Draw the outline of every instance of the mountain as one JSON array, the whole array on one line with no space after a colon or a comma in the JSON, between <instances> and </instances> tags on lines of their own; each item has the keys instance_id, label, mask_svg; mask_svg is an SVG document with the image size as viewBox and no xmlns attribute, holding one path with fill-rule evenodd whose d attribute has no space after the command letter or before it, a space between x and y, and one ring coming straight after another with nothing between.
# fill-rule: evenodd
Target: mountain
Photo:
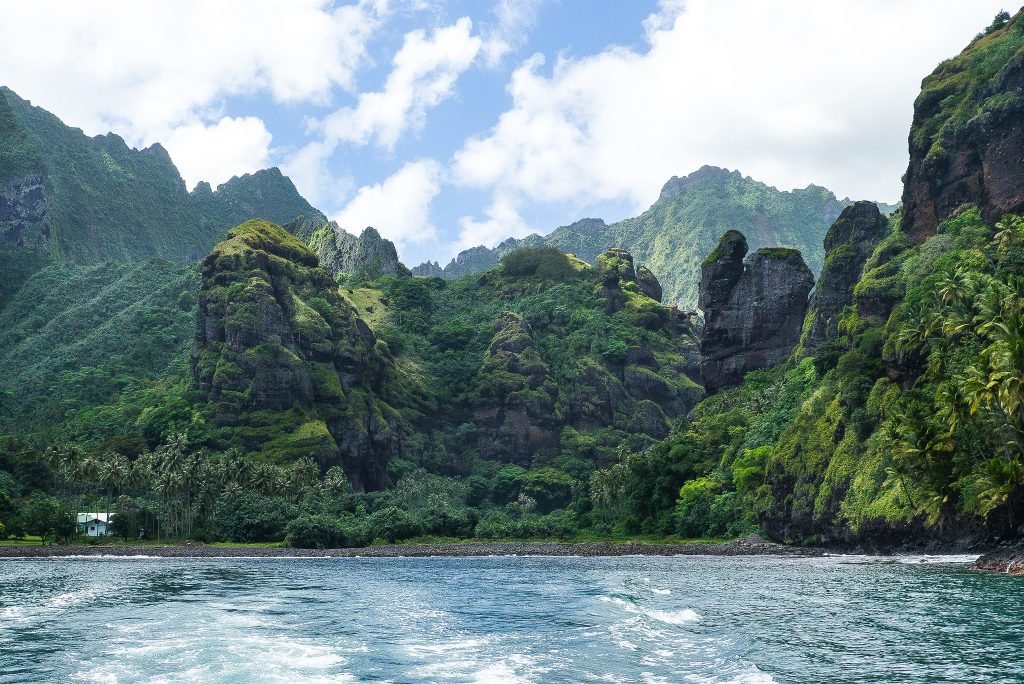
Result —
<instances>
[{"instance_id":1,"label":"mountain","mask_svg":"<svg viewBox=\"0 0 1024 684\"><path fill-rule=\"evenodd\" d=\"M863 548L966 548L1024 537L1024 218L1019 212L1021 116L1011 116L1024 86L1024 18L1001 16L959 56L938 66L915 104L904 206L887 218L872 202L842 203L820 188L783 194L730 172L707 168L670 184L645 215L609 226L595 219L493 250L470 250L454 262L458 268L491 267L459 278L408 277L391 246L371 229L352 237L307 208L285 229L267 220L247 220L225 234L200 265L156 259L87 263L47 258L62 237L52 210L60 204L27 132L15 125L1 142L11 162L3 232L9 265L0 274L0 507L5 530L51 535L38 510L116 508L125 535L157 528L175 538L281 541L303 546L356 545L429 536L497 539L635 535L718 538L756 533L791 543ZM681 296L692 263L700 267L700 303L705 318L658 300ZM759 228L771 239L816 240L807 257L787 246L756 246ZM93 217L111 215L109 194L76 197ZM281 186L272 175L254 175L243 198ZM101 231L89 238L100 253L118 248L117 234ZM671 236L700 243L718 230L701 261ZM670 288L657 267L672 264L684 266ZM626 242L647 250L641 267ZM598 250L594 234L616 242Z\"/></svg>"},{"instance_id":2,"label":"mountain","mask_svg":"<svg viewBox=\"0 0 1024 684\"><path fill-rule=\"evenodd\" d=\"M284 223L299 214L320 215L298 193L292 183L275 168L230 179L215 190L203 182L190 194L166 150L157 143L142 150L131 149L114 133L92 137L63 124L56 116L22 99L7 87L0 87L0 248L37 249L61 259L82 263L99 263L109 260L127 261L157 257L178 262L201 259L231 227L253 216Z\"/></svg>"},{"instance_id":3,"label":"mountain","mask_svg":"<svg viewBox=\"0 0 1024 684\"><path fill-rule=\"evenodd\" d=\"M828 190L813 185L801 190L783 192L744 176L740 172L705 166L684 178L673 177L665 184L657 201L642 215L609 225L599 219L585 219L556 229L544 237L532 235L520 240L508 239L493 249L477 247L462 252L443 269L443 276L449 278L475 273L493 266L502 255L518 248L549 244L589 262L608 247L623 247L656 275L663 285L665 300L687 308L696 308L701 261L714 249L719 237L727 230L735 229L745 233L753 251L765 247L785 247L799 249L814 273L819 274L824 254L820 245L826 231L850 200L839 200ZM418 275L437 275L437 265L423 264L412 271Z\"/></svg>"}]
</instances>

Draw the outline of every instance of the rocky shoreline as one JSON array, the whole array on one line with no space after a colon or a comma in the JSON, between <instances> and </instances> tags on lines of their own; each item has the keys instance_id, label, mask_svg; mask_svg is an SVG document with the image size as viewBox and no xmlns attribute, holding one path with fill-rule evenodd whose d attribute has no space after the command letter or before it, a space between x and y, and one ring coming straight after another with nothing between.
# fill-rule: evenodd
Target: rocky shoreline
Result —
<instances>
[{"instance_id":1,"label":"rocky shoreline","mask_svg":"<svg viewBox=\"0 0 1024 684\"><path fill-rule=\"evenodd\" d=\"M984 554L975 562L974 569L1003 573L1016 576L1024 576L1024 548L1004 548Z\"/></svg>"},{"instance_id":2,"label":"rocky shoreline","mask_svg":"<svg viewBox=\"0 0 1024 684\"><path fill-rule=\"evenodd\" d=\"M756 540L743 540L725 543L660 544L636 542L592 542L570 543L546 542L488 542L383 545L360 548L319 549L213 546L190 544L160 546L122 545L59 545L37 546L0 546L0 558L33 558L78 556L192 558L311 557L472 557L495 556L578 556L599 557L622 556L671 556L682 555L818 557L826 553L824 549L783 545Z\"/></svg>"}]
</instances>

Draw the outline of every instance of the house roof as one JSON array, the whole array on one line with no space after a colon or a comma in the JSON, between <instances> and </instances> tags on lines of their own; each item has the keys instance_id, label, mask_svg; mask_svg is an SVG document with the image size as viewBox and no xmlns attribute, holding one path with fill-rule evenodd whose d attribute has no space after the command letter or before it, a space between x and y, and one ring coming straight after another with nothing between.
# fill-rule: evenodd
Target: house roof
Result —
<instances>
[{"instance_id":1,"label":"house roof","mask_svg":"<svg viewBox=\"0 0 1024 684\"><path fill-rule=\"evenodd\" d=\"M106 524L112 521L112 518L117 514L96 512L79 512L77 515L77 524L87 524L91 522L97 522Z\"/></svg>"}]
</instances>

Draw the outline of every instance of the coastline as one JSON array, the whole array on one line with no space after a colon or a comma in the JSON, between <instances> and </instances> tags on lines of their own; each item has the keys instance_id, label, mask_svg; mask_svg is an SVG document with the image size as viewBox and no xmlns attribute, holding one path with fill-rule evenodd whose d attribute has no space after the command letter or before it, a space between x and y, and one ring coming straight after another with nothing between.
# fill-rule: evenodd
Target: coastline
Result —
<instances>
[{"instance_id":1,"label":"coastline","mask_svg":"<svg viewBox=\"0 0 1024 684\"><path fill-rule=\"evenodd\" d=\"M696 543L666 544L635 542L477 542L424 544L399 544L353 548L323 549L305 549L284 547L211 546L200 544L189 544L158 546L116 545L0 546L0 559L80 557L86 556L111 557L210 558L261 558L294 557L326 558L337 557L471 557L504 556L582 556L590 557L691 555L819 557L828 553L823 549L744 540L722 543Z\"/></svg>"}]
</instances>

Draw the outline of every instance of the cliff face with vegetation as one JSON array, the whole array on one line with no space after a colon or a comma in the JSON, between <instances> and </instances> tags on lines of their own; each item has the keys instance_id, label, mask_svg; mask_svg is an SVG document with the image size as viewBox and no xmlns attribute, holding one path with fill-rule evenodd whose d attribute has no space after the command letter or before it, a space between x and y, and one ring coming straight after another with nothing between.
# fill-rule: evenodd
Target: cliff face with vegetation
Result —
<instances>
[{"instance_id":1,"label":"cliff face with vegetation","mask_svg":"<svg viewBox=\"0 0 1024 684\"><path fill-rule=\"evenodd\" d=\"M985 222L994 223L1006 213L1020 213L1024 208L1024 188L1019 180L1024 174L1024 132L1020 125L1024 105L1024 22L1007 16L999 18L958 56L944 61L923 81L921 93L915 102L914 117L909 142L911 160L905 177L903 230L913 242L918 244L935 233L939 224L966 206L977 206Z\"/></svg>"},{"instance_id":2,"label":"cliff face with vegetation","mask_svg":"<svg viewBox=\"0 0 1024 684\"><path fill-rule=\"evenodd\" d=\"M79 129L68 127L52 114L18 97L12 90L0 86L0 248L38 248L51 256L80 263L98 263L108 260L126 261L158 257L173 261L200 260L231 227L253 216L283 223L300 214L318 214L276 168L233 179L213 190L203 182L190 194L165 149L157 144L143 150L130 149L117 134L88 137Z\"/></svg>"},{"instance_id":3,"label":"cliff face with vegetation","mask_svg":"<svg viewBox=\"0 0 1024 684\"><path fill-rule=\"evenodd\" d=\"M456 277L485 270L496 264L501 255L522 247L553 246L591 263L605 249L616 247L625 249L657 276L664 290L664 300L692 310L697 304L701 262L714 248L719 238L726 230L735 229L745 233L753 251L765 247L782 247L798 249L815 275L820 271L824 255L821 244L826 231L850 200L839 200L828 190L813 185L801 190L782 192L733 171L706 166L685 177L674 177L665 184L657 201L640 216L608 225L600 219L586 219L556 229L544 237L532 235L522 240L507 240L493 249L478 247L460 253L443 271L444 277ZM424 264L413 271L420 275L437 274L433 264Z\"/></svg>"},{"instance_id":4,"label":"cliff face with vegetation","mask_svg":"<svg viewBox=\"0 0 1024 684\"><path fill-rule=\"evenodd\" d=\"M269 460L284 462L311 455L323 469L342 464L356 488L381 489L387 486L387 461L400 453L402 419L383 397L391 361L385 346L378 345L374 334L337 292L329 274L318 266L317 257L303 244L277 226L263 221L250 221L234 228L203 262L192 369L195 386L211 401L218 440L263 453Z\"/></svg>"},{"instance_id":5,"label":"cliff face with vegetation","mask_svg":"<svg viewBox=\"0 0 1024 684\"><path fill-rule=\"evenodd\" d=\"M836 338L839 333L838 327L845 308L853 303L853 293L865 264L877 245L887 235L888 221L872 202L858 202L846 208L827 233L824 241L825 261L815 290L810 301L803 340L803 346L808 353L812 354L825 343Z\"/></svg>"}]
</instances>

